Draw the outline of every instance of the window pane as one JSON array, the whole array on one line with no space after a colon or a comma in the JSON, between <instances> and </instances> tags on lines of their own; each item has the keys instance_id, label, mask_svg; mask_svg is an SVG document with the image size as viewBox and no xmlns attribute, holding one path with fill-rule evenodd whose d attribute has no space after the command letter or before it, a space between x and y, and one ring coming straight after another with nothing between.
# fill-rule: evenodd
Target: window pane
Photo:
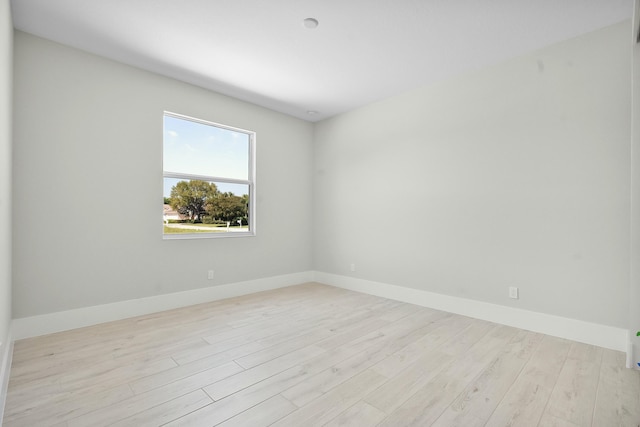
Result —
<instances>
[{"instance_id":1,"label":"window pane","mask_svg":"<svg viewBox=\"0 0 640 427\"><path fill-rule=\"evenodd\" d=\"M164 120L163 153L163 171L248 180L249 176L248 166L249 162L250 136L245 133L239 132L165 115Z\"/></svg>"},{"instance_id":2,"label":"window pane","mask_svg":"<svg viewBox=\"0 0 640 427\"><path fill-rule=\"evenodd\" d=\"M212 182L171 178L164 178L164 195L163 216L165 234L200 233L216 233L249 232L249 185L220 182Z\"/></svg>"}]
</instances>

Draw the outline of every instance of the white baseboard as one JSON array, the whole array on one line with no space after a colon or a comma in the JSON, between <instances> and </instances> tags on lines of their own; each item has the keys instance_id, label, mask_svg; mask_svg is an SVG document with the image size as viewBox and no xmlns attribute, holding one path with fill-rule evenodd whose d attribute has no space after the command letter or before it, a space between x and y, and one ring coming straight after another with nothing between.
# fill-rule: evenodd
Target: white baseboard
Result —
<instances>
[{"instance_id":1,"label":"white baseboard","mask_svg":"<svg viewBox=\"0 0 640 427\"><path fill-rule=\"evenodd\" d=\"M18 340L97 324L127 318L223 299L294 285L312 281L313 272L308 271L216 286L193 290L107 304L76 309L29 317L13 319L12 326L13 339Z\"/></svg>"},{"instance_id":2,"label":"white baseboard","mask_svg":"<svg viewBox=\"0 0 640 427\"><path fill-rule=\"evenodd\" d=\"M314 281L329 285L444 311L515 327L610 349L627 352L628 330L574 319L494 304L399 286L321 272L314 272Z\"/></svg>"},{"instance_id":3,"label":"white baseboard","mask_svg":"<svg viewBox=\"0 0 640 427\"><path fill-rule=\"evenodd\" d=\"M113 303L23 318L13 319L11 332L14 340L23 339L162 311L227 298L314 281L342 288L414 304L563 338L625 352L627 351L629 331L625 329L547 314L399 286L321 272L308 271L175 293ZM3 345L3 352L9 350Z\"/></svg>"},{"instance_id":4,"label":"white baseboard","mask_svg":"<svg viewBox=\"0 0 640 427\"><path fill-rule=\"evenodd\" d=\"M13 340L11 328L10 328L5 338L0 347L0 359L1 363L0 368L0 424L2 424L7 393L13 352Z\"/></svg>"}]
</instances>

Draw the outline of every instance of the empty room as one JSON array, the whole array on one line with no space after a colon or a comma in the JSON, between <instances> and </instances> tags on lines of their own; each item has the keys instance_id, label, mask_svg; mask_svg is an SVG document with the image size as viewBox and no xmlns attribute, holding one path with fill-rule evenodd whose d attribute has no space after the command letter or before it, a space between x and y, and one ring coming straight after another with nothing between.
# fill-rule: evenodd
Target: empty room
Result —
<instances>
[{"instance_id":1,"label":"empty room","mask_svg":"<svg viewBox=\"0 0 640 427\"><path fill-rule=\"evenodd\" d=\"M464 426L640 427L640 0L493 1L381 0L240 0L0 0L0 424L6 427L211 426Z\"/></svg>"}]
</instances>

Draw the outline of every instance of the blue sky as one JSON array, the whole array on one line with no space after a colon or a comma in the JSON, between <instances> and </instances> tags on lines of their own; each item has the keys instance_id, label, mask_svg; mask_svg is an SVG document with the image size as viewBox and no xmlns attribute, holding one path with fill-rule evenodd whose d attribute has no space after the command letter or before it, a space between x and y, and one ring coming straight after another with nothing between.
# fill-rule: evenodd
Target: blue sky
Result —
<instances>
[{"instance_id":1,"label":"blue sky","mask_svg":"<svg viewBox=\"0 0 640 427\"><path fill-rule=\"evenodd\" d=\"M248 134L242 133L181 119L172 116L164 115L163 154L163 167L164 171L240 179L248 179L249 149L250 138ZM248 194L248 185L216 183L219 190L225 192L230 191L237 195ZM168 178L164 178L164 197L169 197L173 185L180 180Z\"/></svg>"}]
</instances>

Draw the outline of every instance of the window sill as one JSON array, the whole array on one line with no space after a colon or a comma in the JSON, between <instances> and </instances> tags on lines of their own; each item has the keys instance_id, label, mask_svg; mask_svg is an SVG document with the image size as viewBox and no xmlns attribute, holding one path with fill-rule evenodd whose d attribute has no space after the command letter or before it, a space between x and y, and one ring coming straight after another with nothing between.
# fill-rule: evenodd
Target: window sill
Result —
<instances>
[{"instance_id":1,"label":"window sill","mask_svg":"<svg viewBox=\"0 0 640 427\"><path fill-rule=\"evenodd\" d=\"M255 232L221 232L207 233L200 232L196 233L190 233L168 234L163 234L163 240L174 240L197 239L213 239L228 238L251 237L255 237Z\"/></svg>"}]
</instances>

